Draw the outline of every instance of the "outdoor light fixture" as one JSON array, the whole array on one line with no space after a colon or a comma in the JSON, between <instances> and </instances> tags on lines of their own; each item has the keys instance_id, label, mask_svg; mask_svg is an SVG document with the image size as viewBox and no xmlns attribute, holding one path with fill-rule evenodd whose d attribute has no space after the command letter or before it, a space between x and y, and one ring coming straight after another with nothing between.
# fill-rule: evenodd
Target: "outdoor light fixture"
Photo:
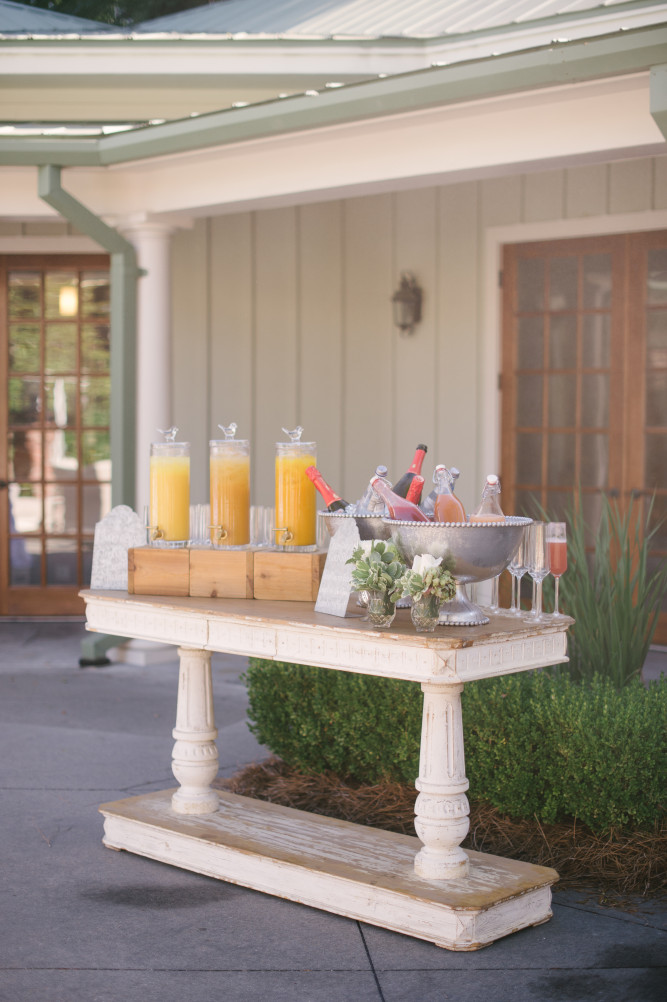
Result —
<instances>
[{"instance_id":1,"label":"outdoor light fixture","mask_svg":"<svg viewBox=\"0 0 667 1002\"><path fill-rule=\"evenodd\" d=\"M422 306L422 290L413 275L409 273L402 273L400 285L392 298L394 322L399 329L402 335L408 336L412 334L417 323L421 322Z\"/></svg>"},{"instance_id":2,"label":"outdoor light fixture","mask_svg":"<svg viewBox=\"0 0 667 1002\"><path fill-rule=\"evenodd\" d=\"M65 285L59 289L59 314L62 316L76 316L78 309L78 291L75 286Z\"/></svg>"}]
</instances>

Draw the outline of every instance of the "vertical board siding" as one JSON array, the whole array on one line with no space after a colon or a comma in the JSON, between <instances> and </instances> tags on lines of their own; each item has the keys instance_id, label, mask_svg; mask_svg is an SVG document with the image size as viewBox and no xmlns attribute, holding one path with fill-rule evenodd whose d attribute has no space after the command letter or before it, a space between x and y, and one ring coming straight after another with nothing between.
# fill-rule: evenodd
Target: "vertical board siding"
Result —
<instances>
[{"instance_id":1,"label":"vertical board siding","mask_svg":"<svg viewBox=\"0 0 667 1002\"><path fill-rule=\"evenodd\" d=\"M478 402L475 371L478 363L477 336L480 312L479 281L477 266L479 251L478 209L479 203L479 185L473 181L464 184L442 188L439 193L438 208L438 236L439 250L437 279L438 287L437 354L434 366L437 378L436 415L433 461L460 468L461 476L457 491L467 510L476 496L478 475L475 468Z\"/></svg>"},{"instance_id":2,"label":"vertical board siding","mask_svg":"<svg viewBox=\"0 0 667 1002\"><path fill-rule=\"evenodd\" d=\"M388 341L393 345L394 357L393 412L391 416L395 450L393 458L394 479L409 466L417 443L426 443L429 451L423 470L426 480L424 488L425 494L431 489L431 472L435 453L434 442L436 387L434 363L436 352L436 326L439 297L437 275L437 188L427 188L399 193L394 196L394 240L393 293L398 286L401 272L413 273L423 291L422 321L411 336L403 336L392 323L388 332Z\"/></svg>"},{"instance_id":3,"label":"vertical board siding","mask_svg":"<svg viewBox=\"0 0 667 1002\"><path fill-rule=\"evenodd\" d=\"M343 435L343 418L341 402L343 397L343 298L344 292L342 268L343 254L343 233L342 204L338 201L300 207L299 217L300 354L300 411L298 419L306 434L317 442L318 464L325 478L339 494L342 490L344 460L342 439Z\"/></svg>"},{"instance_id":4,"label":"vertical board siding","mask_svg":"<svg viewBox=\"0 0 667 1002\"><path fill-rule=\"evenodd\" d=\"M250 440L254 446L253 401L254 367L253 290L252 285L252 217L248 212L211 219L211 239L209 276L211 309L210 384L210 410L206 432L209 439L223 438L218 424L229 425L233 420L238 426L237 437Z\"/></svg>"},{"instance_id":5,"label":"vertical board siding","mask_svg":"<svg viewBox=\"0 0 667 1002\"><path fill-rule=\"evenodd\" d=\"M238 422L240 436L252 439L253 503L273 505L275 441L283 438L281 428L303 424L307 438L318 442L318 461L326 478L345 498L356 500L379 462L386 462L394 479L405 469L419 440L430 447L424 470L429 488L433 466L440 461L461 468L460 495L467 508L476 502L485 472L482 447L488 434L501 435L497 393L488 401L489 350L499 351L500 333L484 330L484 302L491 263L484 259L487 227L667 208L667 157L583 166L219 217L197 222L192 230L177 233L173 240L173 335L174 421L193 445L193 502L206 499L208 440L217 436L217 423ZM424 291L424 319L412 337L402 338L393 324L391 301L402 271L414 272Z\"/></svg>"},{"instance_id":6,"label":"vertical board siding","mask_svg":"<svg viewBox=\"0 0 667 1002\"><path fill-rule=\"evenodd\" d=\"M391 478L396 478L396 462L393 450L392 415L394 405L391 344L394 333L390 300L393 276L392 257L392 195L345 200L345 240L344 281L345 285L344 328L345 349L344 446L345 467L342 494L351 501L359 497L379 462L389 466ZM412 396L413 388L406 387L405 392Z\"/></svg>"},{"instance_id":7,"label":"vertical board siding","mask_svg":"<svg viewBox=\"0 0 667 1002\"><path fill-rule=\"evenodd\" d=\"M210 328L208 263L209 259L209 220L199 220L192 229L178 232L172 239L171 271L173 287L172 300L172 421L179 429L178 439L191 442L191 503L206 502L208 489L209 365Z\"/></svg>"},{"instance_id":8,"label":"vertical board siding","mask_svg":"<svg viewBox=\"0 0 667 1002\"><path fill-rule=\"evenodd\" d=\"M255 326L256 346L255 361L254 438L253 444L254 462L255 503L269 505L274 503L275 442L286 439L281 428L293 429L298 422L300 377L299 328L296 228L296 209L290 207L259 212L254 215L255 237L254 276ZM304 439L314 439L313 429L306 428Z\"/></svg>"}]
</instances>

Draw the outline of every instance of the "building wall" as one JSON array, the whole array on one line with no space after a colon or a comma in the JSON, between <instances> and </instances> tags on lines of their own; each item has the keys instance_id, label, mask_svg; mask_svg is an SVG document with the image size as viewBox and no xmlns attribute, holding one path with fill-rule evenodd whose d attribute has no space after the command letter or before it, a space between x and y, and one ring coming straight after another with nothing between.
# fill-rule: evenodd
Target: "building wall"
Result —
<instances>
[{"instance_id":1,"label":"building wall","mask_svg":"<svg viewBox=\"0 0 667 1002\"><path fill-rule=\"evenodd\" d=\"M649 222L651 212L667 209L667 158L647 158L491 179L203 219L172 238L174 421L193 447L192 502L207 498L207 439L218 436L216 425L237 421L239 436L252 439L253 503L272 504L274 442L284 438L280 428L304 425L304 438L318 442L318 464L327 479L350 501L359 497L376 465L384 462L395 479L408 466L417 442L428 443L427 479L438 461L461 468L460 493L466 507L477 497L485 474L482 457L497 453L497 441L489 449L488 434L498 439L497 402L481 399L490 393L484 357L499 340L500 330L486 331L490 290L487 233L492 229L530 224L531 239L539 239L539 223L639 214ZM413 271L424 291L423 320L411 338L401 337L392 322L391 298L403 271ZM491 413L491 421L479 421L483 412Z\"/></svg>"}]
</instances>

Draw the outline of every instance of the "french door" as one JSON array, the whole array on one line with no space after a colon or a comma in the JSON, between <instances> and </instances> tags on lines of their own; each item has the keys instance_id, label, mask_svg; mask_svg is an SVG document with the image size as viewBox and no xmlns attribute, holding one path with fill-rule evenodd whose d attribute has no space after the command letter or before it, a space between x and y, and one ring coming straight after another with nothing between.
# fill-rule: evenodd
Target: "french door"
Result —
<instances>
[{"instance_id":1,"label":"french door","mask_svg":"<svg viewBox=\"0 0 667 1002\"><path fill-rule=\"evenodd\" d=\"M109 277L107 256L40 256L0 256L0 615L50 615L75 614L84 611L77 592L89 581L95 523L109 511L111 471L109 440Z\"/></svg>"},{"instance_id":2,"label":"french door","mask_svg":"<svg viewBox=\"0 0 667 1002\"><path fill-rule=\"evenodd\" d=\"M504 249L502 468L506 510L535 516L537 500L555 518L562 515L575 487L581 491L584 517L594 527L599 519L602 493L615 497L625 509L631 501L648 513L648 498L654 497L651 524L661 524L650 557L651 565L667 560L667 231L564 241L511 245ZM667 643L667 606L660 619L656 640Z\"/></svg>"}]
</instances>

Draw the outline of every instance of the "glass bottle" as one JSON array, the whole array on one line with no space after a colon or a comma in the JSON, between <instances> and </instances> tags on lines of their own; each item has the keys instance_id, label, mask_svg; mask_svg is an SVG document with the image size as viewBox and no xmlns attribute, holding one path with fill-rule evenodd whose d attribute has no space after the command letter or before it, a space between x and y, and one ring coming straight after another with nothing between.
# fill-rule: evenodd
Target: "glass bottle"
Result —
<instances>
[{"instance_id":1,"label":"glass bottle","mask_svg":"<svg viewBox=\"0 0 667 1002\"><path fill-rule=\"evenodd\" d=\"M384 512L384 502L373 489L370 483L361 497L357 502L355 506L355 514L360 515L382 515ZM382 478L387 485L391 490L392 484L387 478L388 468L383 465L377 465L374 476Z\"/></svg>"},{"instance_id":2,"label":"glass bottle","mask_svg":"<svg viewBox=\"0 0 667 1002\"><path fill-rule=\"evenodd\" d=\"M420 505L422 511L432 519L433 517L435 506L435 502L437 495L437 490L435 486ZM436 485L438 482L439 473L447 468L442 464L438 464L434 470L432 481Z\"/></svg>"},{"instance_id":3,"label":"glass bottle","mask_svg":"<svg viewBox=\"0 0 667 1002\"><path fill-rule=\"evenodd\" d=\"M434 522L466 522L465 511L462 504L454 492L454 485L460 471L453 467L451 471L443 466L439 473L436 483L436 498L434 506Z\"/></svg>"},{"instance_id":4,"label":"glass bottle","mask_svg":"<svg viewBox=\"0 0 667 1002\"><path fill-rule=\"evenodd\" d=\"M372 487L383 500L390 518L398 520L429 522L428 518L417 505L398 495L379 477L372 477L371 482Z\"/></svg>"},{"instance_id":5,"label":"glass bottle","mask_svg":"<svg viewBox=\"0 0 667 1002\"><path fill-rule=\"evenodd\" d=\"M190 520L189 516L190 500L190 443L174 441L178 430L174 427L166 431L158 430L167 437L165 442L152 442L150 448L150 514L149 537L152 544L159 546L185 546L189 540Z\"/></svg>"},{"instance_id":6,"label":"glass bottle","mask_svg":"<svg viewBox=\"0 0 667 1002\"><path fill-rule=\"evenodd\" d=\"M491 522L505 521L505 516L502 511L499 503L500 491L500 487L499 478L494 474L488 474L482 494L482 498L479 506L468 518L471 523Z\"/></svg>"},{"instance_id":7,"label":"glass bottle","mask_svg":"<svg viewBox=\"0 0 667 1002\"><path fill-rule=\"evenodd\" d=\"M210 538L214 546L228 547L247 546L250 542L250 458L249 440L235 440L237 425L233 423L226 427L218 425L226 437L221 440L210 440L209 445L210 495Z\"/></svg>"},{"instance_id":8,"label":"glass bottle","mask_svg":"<svg viewBox=\"0 0 667 1002\"><path fill-rule=\"evenodd\" d=\"M316 490L304 471L309 467L316 465L316 444L312 442L301 442L303 428L299 427L291 431L283 428L290 441L276 443L275 476L275 525L274 534L276 546L297 549L314 550L316 546Z\"/></svg>"},{"instance_id":9,"label":"glass bottle","mask_svg":"<svg viewBox=\"0 0 667 1002\"><path fill-rule=\"evenodd\" d=\"M427 451L427 446L423 444L419 444L416 449L412 463L409 468L399 479L394 485L393 489L394 493L403 498L407 497L407 492L410 484L415 475L421 474L422 464Z\"/></svg>"},{"instance_id":10,"label":"glass bottle","mask_svg":"<svg viewBox=\"0 0 667 1002\"><path fill-rule=\"evenodd\" d=\"M306 474L313 484L324 500L326 505L326 509L331 512L342 511L352 506L338 495L334 491L324 479L321 473L314 465L306 469Z\"/></svg>"}]
</instances>

